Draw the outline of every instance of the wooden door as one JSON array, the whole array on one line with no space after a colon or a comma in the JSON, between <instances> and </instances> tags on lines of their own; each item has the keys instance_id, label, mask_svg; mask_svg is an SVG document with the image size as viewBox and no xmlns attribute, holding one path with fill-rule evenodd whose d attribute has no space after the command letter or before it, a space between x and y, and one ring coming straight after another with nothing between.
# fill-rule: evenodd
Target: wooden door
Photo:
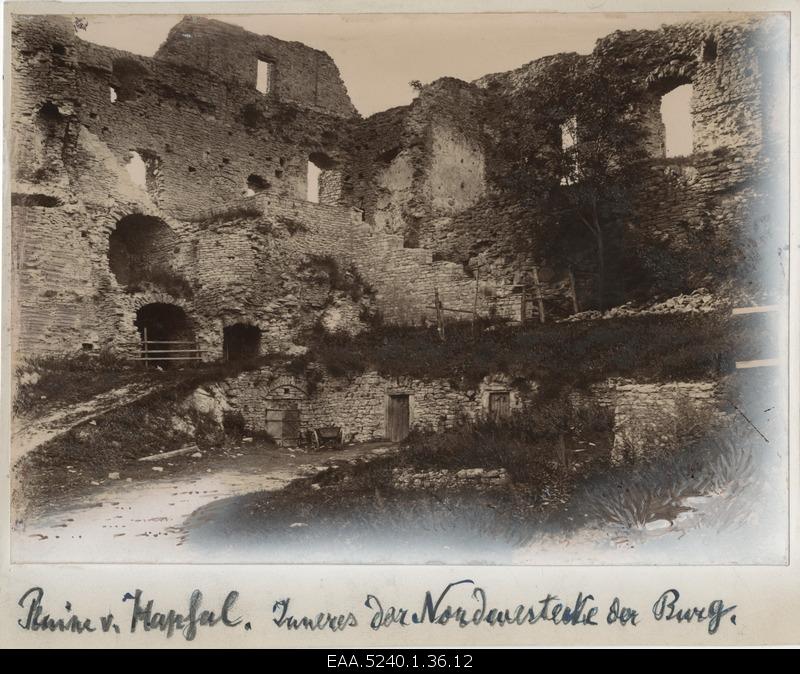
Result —
<instances>
[{"instance_id":1,"label":"wooden door","mask_svg":"<svg viewBox=\"0 0 800 674\"><path fill-rule=\"evenodd\" d=\"M287 446L297 446L300 433L300 414L297 408L288 409L283 411L282 445Z\"/></svg>"},{"instance_id":2,"label":"wooden door","mask_svg":"<svg viewBox=\"0 0 800 674\"><path fill-rule=\"evenodd\" d=\"M387 427L387 436L390 441L395 442L399 442L406 438L409 432L410 419L409 404L409 395L405 394L398 394L389 396Z\"/></svg>"},{"instance_id":3,"label":"wooden door","mask_svg":"<svg viewBox=\"0 0 800 674\"><path fill-rule=\"evenodd\" d=\"M289 408L285 409L266 409L266 431L276 444L283 446L289 446L296 445L299 439L300 423L300 418L299 409L295 408Z\"/></svg>"},{"instance_id":4,"label":"wooden door","mask_svg":"<svg viewBox=\"0 0 800 674\"><path fill-rule=\"evenodd\" d=\"M491 418L495 420L500 420L510 418L510 392L491 392L489 395L489 413Z\"/></svg>"}]
</instances>

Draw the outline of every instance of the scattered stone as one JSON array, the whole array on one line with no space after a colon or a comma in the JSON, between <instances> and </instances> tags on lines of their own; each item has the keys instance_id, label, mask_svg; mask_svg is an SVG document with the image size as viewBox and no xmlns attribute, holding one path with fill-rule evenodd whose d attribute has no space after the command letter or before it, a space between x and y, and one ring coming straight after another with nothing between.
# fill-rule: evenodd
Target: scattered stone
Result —
<instances>
[{"instance_id":1,"label":"scattered stone","mask_svg":"<svg viewBox=\"0 0 800 674\"><path fill-rule=\"evenodd\" d=\"M157 461L198 451L198 445L190 445L170 452L166 452L161 451L157 454L139 458L138 461L145 462Z\"/></svg>"},{"instance_id":2,"label":"scattered stone","mask_svg":"<svg viewBox=\"0 0 800 674\"><path fill-rule=\"evenodd\" d=\"M153 469L152 470L156 472L163 472L164 468L160 466L155 466L151 468Z\"/></svg>"},{"instance_id":3,"label":"scattered stone","mask_svg":"<svg viewBox=\"0 0 800 674\"><path fill-rule=\"evenodd\" d=\"M670 528L673 524L669 521L664 519L658 519L645 524L645 529L649 531L655 531L662 530Z\"/></svg>"},{"instance_id":4,"label":"scattered stone","mask_svg":"<svg viewBox=\"0 0 800 674\"><path fill-rule=\"evenodd\" d=\"M118 472L112 472L108 474L108 479L113 480L119 480L120 478L120 473Z\"/></svg>"}]
</instances>

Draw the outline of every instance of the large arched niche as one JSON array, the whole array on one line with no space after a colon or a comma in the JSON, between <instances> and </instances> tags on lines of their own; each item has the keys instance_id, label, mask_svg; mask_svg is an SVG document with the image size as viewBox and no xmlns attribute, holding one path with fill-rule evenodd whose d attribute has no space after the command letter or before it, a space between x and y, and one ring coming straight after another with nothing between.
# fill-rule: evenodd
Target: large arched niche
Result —
<instances>
[{"instance_id":1,"label":"large arched niche","mask_svg":"<svg viewBox=\"0 0 800 674\"><path fill-rule=\"evenodd\" d=\"M108 262L110 270L120 285L129 289L142 282L151 281L172 273L170 261L178 244L178 237L163 220L153 216L133 214L120 218L109 238Z\"/></svg>"},{"instance_id":2,"label":"large arched niche","mask_svg":"<svg viewBox=\"0 0 800 674\"><path fill-rule=\"evenodd\" d=\"M262 331L255 325L244 323L235 323L224 328L223 333L223 349L225 361L240 361L247 360L258 357L261 352L261 341Z\"/></svg>"}]
</instances>

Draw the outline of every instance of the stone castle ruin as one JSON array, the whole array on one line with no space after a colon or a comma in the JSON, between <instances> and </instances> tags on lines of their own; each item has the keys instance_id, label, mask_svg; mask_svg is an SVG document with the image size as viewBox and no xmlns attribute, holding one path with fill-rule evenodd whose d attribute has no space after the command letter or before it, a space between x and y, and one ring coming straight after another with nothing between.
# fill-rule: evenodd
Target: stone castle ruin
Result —
<instances>
[{"instance_id":1,"label":"stone castle ruin","mask_svg":"<svg viewBox=\"0 0 800 674\"><path fill-rule=\"evenodd\" d=\"M378 314L388 323L415 324L436 320L436 299L449 309L519 321L537 315L540 300L554 318L592 307L596 275L592 253L577 248L569 264L545 252L530 232L552 215L528 179L558 190L559 178L548 175L548 158L562 151L575 74L594 66L606 70L631 97L630 119L640 128L646 160L625 228L626 252L637 264L634 288L653 297L705 288L712 294L754 288L746 270L760 269L777 244L767 233L785 230L780 175L785 175L788 128L783 117L789 89L774 17L762 15L710 23L673 24L656 31L618 32L599 40L591 55L559 54L471 82L446 77L422 87L413 103L362 118L353 106L335 63L326 53L205 18L187 16L176 25L153 57L142 57L83 41L69 18L50 16L15 17L12 32L11 154L13 350L19 356L107 351L135 356L142 339L182 343L189 357L212 361L272 353L291 353L304 331L321 322L327 329L359 332ZM518 395L499 401L509 388L501 379L486 382L480 395L467 396L418 382L388 382L373 373L340 390L341 396L310 403L304 386L272 379L259 388L252 373L226 394L257 425L268 424L269 411L300 407L309 426L352 416L353 435L361 440L387 433L383 420L393 396L411 395L412 419L452 423L455 408L490 404L519 405ZM667 158L660 103L672 90L691 86L692 154ZM538 299L525 284L536 270Z\"/></svg>"}]
</instances>

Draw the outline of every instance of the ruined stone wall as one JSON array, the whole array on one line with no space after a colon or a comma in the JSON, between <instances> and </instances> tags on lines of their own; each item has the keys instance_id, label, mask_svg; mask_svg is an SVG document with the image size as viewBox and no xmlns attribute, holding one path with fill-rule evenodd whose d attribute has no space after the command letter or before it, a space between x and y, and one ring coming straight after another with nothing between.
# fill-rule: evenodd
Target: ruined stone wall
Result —
<instances>
[{"instance_id":1,"label":"ruined stone wall","mask_svg":"<svg viewBox=\"0 0 800 674\"><path fill-rule=\"evenodd\" d=\"M354 134L348 167L350 203L363 209L366 219L378 231L402 236L409 247L416 245L418 223L428 217L457 213L479 201L486 193L485 142L480 115L482 100L481 92L473 85L451 78L443 78L424 88L411 105L376 114L363 122Z\"/></svg>"},{"instance_id":2,"label":"ruined stone wall","mask_svg":"<svg viewBox=\"0 0 800 674\"><path fill-rule=\"evenodd\" d=\"M68 18L40 16L15 19L12 31L13 44L11 118L12 191L16 205L12 230L13 248L22 258L14 263L28 267L18 285L22 298L15 344L39 352L73 352L86 346L123 349L140 338L134 323L137 309L154 298L183 307L196 331L205 335L229 319L221 314L210 328L208 315L195 312L193 295L157 284L128 284L113 274L114 253L108 244L119 220L136 213L160 220L175 235L166 237L157 257L170 260L169 270L187 281L194 278L199 243L193 218L211 204L233 202L248 189L248 177L258 176L257 189L268 195L305 198L307 157L313 152L339 157L340 134L346 135L340 108L335 115L307 109L263 97L253 86L228 82L189 64L139 57L79 40ZM144 183L138 183L128 165L135 151L148 169ZM73 256L71 264L55 248L61 240ZM220 338L203 338L214 350ZM328 237L317 249L323 252L334 237ZM286 60L300 49L297 45L287 52Z\"/></svg>"},{"instance_id":3,"label":"ruined stone wall","mask_svg":"<svg viewBox=\"0 0 800 674\"><path fill-rule=\"evenodd\" d=\"M543 259L532 233L545 217L530 186L552 180L550 161L559 147L559 126L569 115L570 73L595 59L616 74L641 97L637 118L648 132L652 163L642 167L643 183L631 200L632 216L625 224L626 267L646 270L648 283L633 279L644 293L711 287L740 267L736 252L779 249L786 223L774 214L784 189L773 182L785 156L785 112L766 93L786 85L772 27L754 20L616 33L600 41L592 56L557 55L469 84L448 77L426 86L411 105L358 120L330 59L317 50L258 36L208 20L186 20L175 28L156 59L139 57L80 41L67 19L33 16L13 24L11 147L15 206L12 230L20 314L18 342L38 351L73 351L90 342L96 349L136 341L135 311L149 301L173 302L186 311L209 358L220 356L223 328L239 321L260 327L263 352L289 344L335 303L343 316L356 316L362 307L348 304L305 267L312 256L331 256L344 266L352 264L374 291L374 302L389 322L434 321L434 292L448 308L514 318L535 313L535 298L520 291L533 265L539 266L547 311L571 311L565 261ZM160 253L189 290L151 283L132 289L116 278L109 263L109 238L121 219L135 213L159 219L170 232ZM695 154L683 160L664 160L657 101L672 86L692 82ZM319 205L305 201L308 157L324 157ZM275 59L275 89L267 95L255 90L253 69L258 58ZM543 87L560 82L566 105L537 108ZM135 151L146 165L146 181L137 185L127 167ZM578 278L580 301L592 295L591 281ZM593 251L588 244L582 258L591 262Z\"/></svg>"},{"instance_id":4,"label":"ruined stone wall","mask_svg":"<svg viewBox=\"0 0 800 674\"><path fill-rule=\"evenodd\" d=\"M614 441L611 458L615 461L656 455L661 449L673 449L677 438L685 442L693 439L700 440L712 432L715 424L724 420L731 411L725 400L725 381L690 381L640 382L630 379L618 379L614 378L593 385L584 391L573 391L570 396L574 405L580 406L588 404L599 405L608 409L614 420Z\"/></svg>"},{"instance_id":5,"label":"ruined stone wall","mask_svg":"<svg viewBox=\"0 0 800 674\"><path fill-rule=\"evenodd\" d=\"M278 351L290 344L305 329L310 328L329 304L337 298L327 277L315 274L314 258L331 256L343 270L352 260L352 251L360 249L366 235L359 215L351 209L260 195L240 200L216 211L209 211L192 224L193 232L187 239L189 254L184 267L196 288L196 307L203 324L201 340L211 355L221 355L223 327L237 323L255 325L262 330L262 353Z\"/></svg>"},{"instance_id":6,"label":"ruined stone wall","mask_svg":"<svg viewBox=\"0 0 800 674\"><path fill-rule=\"evenodd\" d=\"M287 404L300 410L300 429L302 433L326 426L342 427L345 440L359 442L385 439L387 430L387 408L389 395L400 394L409 395L410 427L417 430L440 431L454 428L463 420L488 414L489 392L508 392L511 410L520 410L536 386L525 392L515 389L504 376L488 377L476 390L462 391L454 388L447 382L439 380L425 381L404 377L388 378L371 371L352 378L333 378L326 376L310 393L304 379L265 369L244 374L223 383L226 402L233 409L241 412L250 431L266 431L266 414L268 409L283 409Z\"/></svg>"},{"instance_id":7,"label":"ruined stone wall","mask_svg":"<svg viewBox=\"0 0 800 674\"><path fill-rule=\"evenodd\" d=\"M94 291L90 267L74 261L90 258L90 244L75 225L76 211L68 205L22 206L12 208L12 216L18 233L13 242L11 274L12 281L11 302L16 350L27 354L46 353L67 345L74 350L82 349L82 344L96 342L95 316L92 301Z\"/></svg>"},{"instance_id":8,"label":"ruined stone wall","mask_svg":"<svg viewBox=\"0 0 800 674\"><path fill-rule=\"evenodd\" d=\"M589 57L568 54L542 58L511 72L487 76L475 82L485 92L478 112L488 144L485 159L486 199L452 216L433 217L422 208L416 222L416 244L432 251L438 258L459 261L502 284L533 264L551 266L562 284L570 265L590 273L596 264L591 236L575 241L570 259L543 257L541 242L533 240L533 231L552 214L542 211L536 197L547 185L554 158L560 151L560 125L575 112L569 107L574 74L595 64L613 76L639 103L631 118L641 126L652 163L641 168L641 183L630 188L631 213L624 224L622 239L612 246L611 256L618 262L612 281L628 296L679 293L699 287L723 287L741 277L742 268L763 269L767 245L785 243L787 231L778 170L766 175L771 166L785 166L785 149L779 146L788 129L785 106L776 105L766 91L785 91L786 41L780 18L751 17L719 22L667 26L657 31L620 31L600 40ZM690 158L664 160L664 127L660 114L661 97L683 83L693 85L691 108L694 150ZM577 279L582 308L596 295L591 274ZM558 304L568 307L570 298L562 292Z\"/></svg>"},{"instance_id":9,"label":"ruined stone wall","mask_svg":"<svg viewBox=\"0 0 800 674\"><path fill-rule=\"evenodd\" d=\"M186 65L213 73L222 80L236 82L244 87L256 88L257 60L272 63L270 98L344 117L356 114L335 64L328 54L297 42L287 42L273 37L253 34L239 27L203 17L184 17L170 32L167 38L156 53L156 58Z\"/></svg>"},{"instance_id":10,"label":"ruined stone wall","mask_svg":"<svg viewBox=\"0 0 800 674\"><path fill-rule=\"evenodd\" d=\"M621 381L614 384L615 401L614 414L614 445L611 458L618 460L628 457L655 455L662 448L669 447L669 443L677 436L700 439L710 432L714 417L723 414L718 382L675 382L644 384L628 381Z\"/></svg>"},{"instance_id":11,"label":"ruined stone wall","mask_svg":"<svg viewBox=\"0 0 800 674\"><path fill-rule=\"evenodd\" d=\"M307 161L310 152L323 152L335 158L341 155L339 134L344 132L340 112L329 114L266 98L247 83L220 79L220 75L199 69L197 61L174 62L137 56L78 40L68 21L52 17L38 17L17 21L13 29L15 90L13 105L20 161L15 164L25 171L27 150L38 141L28 121L48 100L69 111L74 122L97 136L124 165L135 150L158 175L150 177L150 197L166 214L187 217L211 203L234 199L248 190L248 176L259 176L261 188L277 195L305 198Z\"/></svg>"}]
</instances>

